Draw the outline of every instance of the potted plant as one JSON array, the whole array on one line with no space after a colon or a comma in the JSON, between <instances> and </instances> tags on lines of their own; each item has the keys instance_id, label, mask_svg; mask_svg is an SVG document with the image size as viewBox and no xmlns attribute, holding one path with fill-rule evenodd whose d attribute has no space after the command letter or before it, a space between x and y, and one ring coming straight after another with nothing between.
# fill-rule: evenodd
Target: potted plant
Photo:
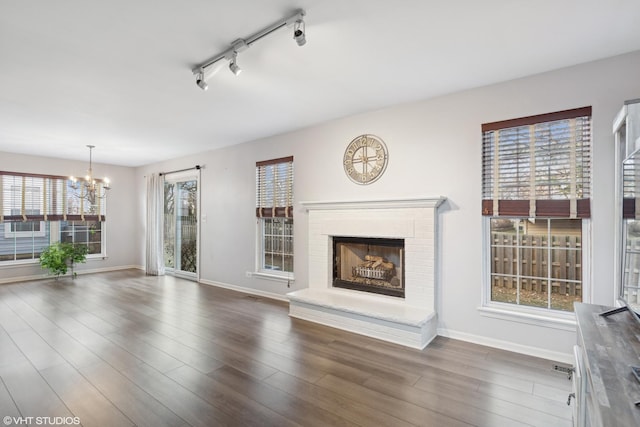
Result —
<instances>
[{"instance_id":1,"label":"potted plant","mask_svg":"<svg viewBox=\"0 0 640 427\"><path fill-rule=\"evenodd\" d=\"M42 268L48 269L50 273L56 276L56 280L61 275L65 275L70 267L72 277L75 278L77 274L74 270L74 264L82 262L86 262L86 255L88 252L88 246L80 244L76 245L68 243L57 242L44 249L40 255L40 263Z\"/></svg>"}]
</instances>

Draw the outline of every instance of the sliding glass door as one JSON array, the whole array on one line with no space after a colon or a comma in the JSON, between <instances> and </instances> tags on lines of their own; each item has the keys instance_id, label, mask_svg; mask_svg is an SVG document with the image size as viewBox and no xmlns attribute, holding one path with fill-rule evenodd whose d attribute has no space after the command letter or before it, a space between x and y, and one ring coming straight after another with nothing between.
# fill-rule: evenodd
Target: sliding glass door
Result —
<instances>
[{"instance_id":1,"label":"sliding glass door","mask_svg":"<svg viewBox=\"0 0 640 427\"><path fill-rule=\"evenodd\" d=\"M197 279L198 257L198 224L197 220L198 214L198 176L185 176L175 177L169 174L165 177L164 196L164 258L167 271L182 276Z\"/></svg>"}]
</instances>

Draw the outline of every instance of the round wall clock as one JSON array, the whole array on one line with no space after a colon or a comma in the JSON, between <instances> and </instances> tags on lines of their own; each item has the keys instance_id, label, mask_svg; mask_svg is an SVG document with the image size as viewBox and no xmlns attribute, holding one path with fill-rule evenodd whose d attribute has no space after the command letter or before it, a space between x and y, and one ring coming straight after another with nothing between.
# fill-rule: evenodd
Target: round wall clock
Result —
<instances>
[{"instance_id":1,"label":"round wall clock","mask_svg":"<svg viewBox=\"0 0 640 427\"><path fill-rule=\"evenodd\" d=\"M352 181L358 184L369 184L376 181L384 172L386 168L388 160L388 153L386 145L381 139L373 135L365 134L357 137L350 142L345 151L343 162L344 168L347 175Z\"/></svg>"}]
</instances>

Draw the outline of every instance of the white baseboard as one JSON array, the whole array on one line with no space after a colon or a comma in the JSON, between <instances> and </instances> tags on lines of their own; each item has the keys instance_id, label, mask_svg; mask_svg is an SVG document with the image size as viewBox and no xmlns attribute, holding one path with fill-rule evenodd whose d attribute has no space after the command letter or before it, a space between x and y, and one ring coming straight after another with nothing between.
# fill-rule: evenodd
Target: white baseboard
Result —
<instances>
[{"instance_id":1,"label":"white baseboard","mask_svg":"<svg viewBox=\"0 0 640 427\"><path fill-rule=\"evenodd\" d=\"M563 353L514 343L457 331L446 330L438 328L437 333L442 336L469 342L477 344L509 351L563 363L573 365L574 359L572 353Z\"/></svg>"},{"instance_id":2,"label":"white baseboard","mask_svg":"<svg viewBox=\"0 0 640 427\"><path fill-rule=\"evenodd\" d=\"M229 284L205 279L200 279L199 283L205 284L206 285L218 287L236 291L239 292L258 296L272 299L285 302L288 302L288 298L284 295L277 294L249 288Z\"/></svg>"},{"instance_id":3,"label":"white baseboard","mask_svg":"<svg viewBox=\"0 0 640 427\"><path fill-rule=\"evenodd\" d=\"M55 278L55 276L45 273L36 275L20 276L0 279L0 284L16 283L29 281L49 279ZM131 266L120 266L90 269L76 270L77 275L81 275L115 271L131 269L142 269L142 267L130 265ZM60 276L61 278L70 277L70 271L68 275Z\"/></svg>"},{"instance_id":4,"label":"white baseboard","mask_svg":"<svg viewBox=\"0 0 640 427\"><path fill-rule=\"evenodd\" d=\"M38 275L24 276L13 277L9 278L4 278L0 279L0 284L5 284L21 282L39 280L48 278L53 277L43 273L43 274Z\"/></svg>"},{"instance_id":5,"label":"white baseboard","mask_svg":"<svg viewBox=\"0 0 640 427\"><path fill-rule=\"evenodd\" d=\"M91 269L77 270L78 275L87 274L116 271L131 269L145 270L142 266L130 265L128 266L119 266L99 268Z\"/></svg>"}]
</instances>

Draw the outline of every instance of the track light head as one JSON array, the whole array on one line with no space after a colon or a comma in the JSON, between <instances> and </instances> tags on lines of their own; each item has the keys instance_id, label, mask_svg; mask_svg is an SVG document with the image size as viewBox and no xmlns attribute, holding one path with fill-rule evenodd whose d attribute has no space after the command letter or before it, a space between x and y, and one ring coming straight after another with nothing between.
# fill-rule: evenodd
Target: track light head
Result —
<instances>
[{"instance_id":1,"label":"track light head","mask_svg":"<svg viewBox=\"0 0 640 427\"><path fill-rule=\"evenodd\" d=\"M296 42L298 46L302 46L306 44L305 28L305 24L303 20L301 19L300 19L295 22L294 26L294 30L293 37Z\"/></svg>"},{"instance_id":2,"label":"track light head","mask_svg":"<svg viewBox=\"0 0 640 427\"><path fill-rule=\"evenodd\" d=\"M205 91L208 89L208 86L205 80L204 73L205 72L201 71L197 74L196 78L196 82L197 86L201 88L204 92Z\"/></svg>"},{"instance_id":3,"label":"track light head","mask_svg":"<svg viewBox=\"0 0 640 427\"><path fill-rule=\"evenodd\" d=\"M234 52L234 53L231 59L230 58L229 68L233 73L236 76L240 74L242 70L237 64L236 59L237 61L237 53Z\"/></svg>"}]
</instances>

